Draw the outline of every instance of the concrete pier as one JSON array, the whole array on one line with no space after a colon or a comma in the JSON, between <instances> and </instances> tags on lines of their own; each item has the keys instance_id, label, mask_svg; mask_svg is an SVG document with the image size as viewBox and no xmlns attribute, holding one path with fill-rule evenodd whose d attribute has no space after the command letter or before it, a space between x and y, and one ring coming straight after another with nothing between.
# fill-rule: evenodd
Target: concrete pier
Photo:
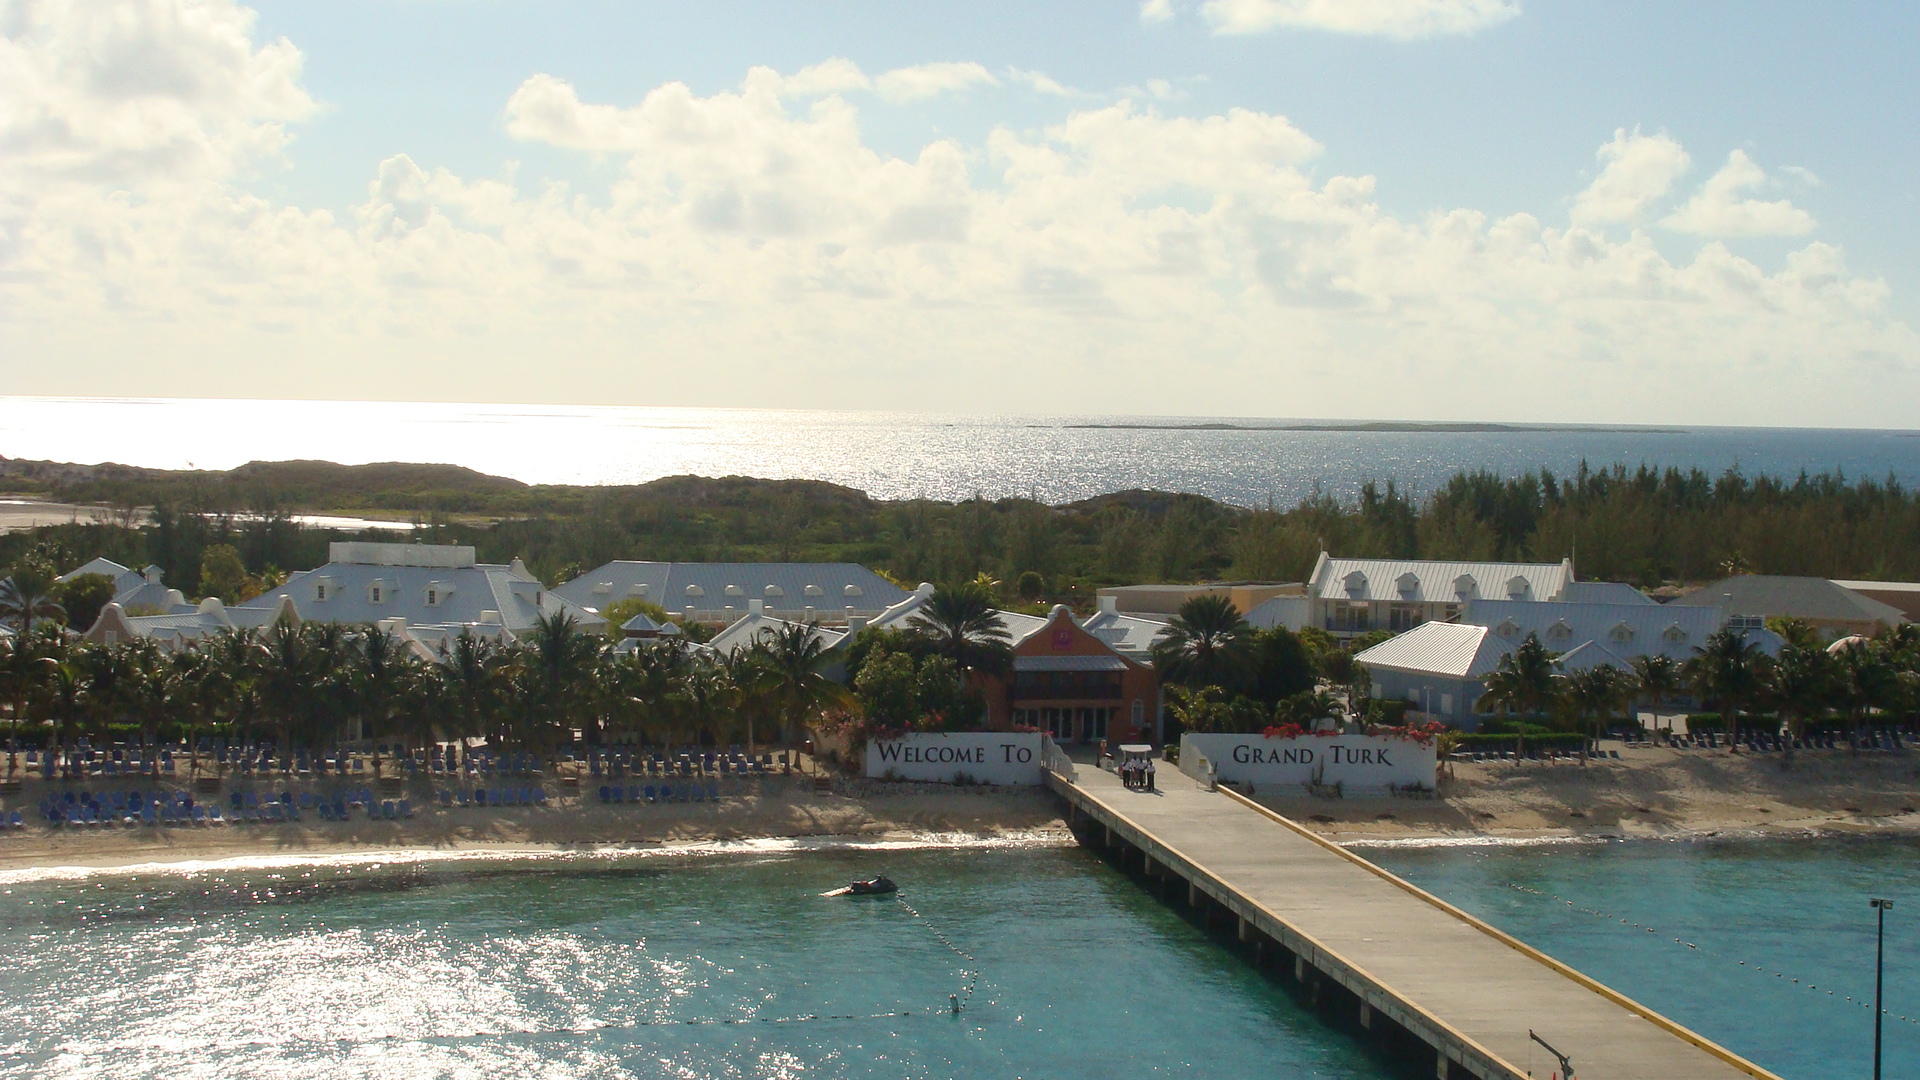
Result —
<instances>
[{"instance_id":1,"label":"concrete pier","mask_svg":"<svg viewBox=\"0 0 1920 1080\"><path fill-rule=\"evenodd\" d=\"M1206 791L1170 768L1160 772L1167 784L1155 794L1128 790L1110 773L1080 765L1072 778L1048 770L1046 784L1067 801L1078 835L1142 866L1148 878L1182 881L1189 906L1232 922L1236 938L1266 961L1285 964L1315 1007L1349 1009L1363 1035L1431 1054L1436 1079L1549 1077L1559 1072L1559 1063L1529 1035L1534 1032L1570 1058L1577 1080L1780 1080L1760 1067L1236 793Z\"/></svg>"}]
</instances>

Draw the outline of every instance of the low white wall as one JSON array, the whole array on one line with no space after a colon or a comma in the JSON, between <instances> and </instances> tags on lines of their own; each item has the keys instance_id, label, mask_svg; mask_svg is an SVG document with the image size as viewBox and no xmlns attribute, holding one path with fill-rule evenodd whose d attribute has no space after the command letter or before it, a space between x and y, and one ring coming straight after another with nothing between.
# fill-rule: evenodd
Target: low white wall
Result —
<instances>
[{"instance_id":1,"label":"low white wall","mask_svg":"<svg viewBox=\"0 0 1920 1080\"><path fill-rule=\"evenodd\" d=\"M1195 749L1214 765L1220 782L1251 783L1258 788L1271 785L1340 784L1344 792L1380 792L1391 786L1434 788L1438 769L1435 745L1357 735L1307 736L1290 739L1268 738L1258 734L1185 734L1181 737L1182 764Z\"/></svg>"},{"instance_id":2,"label":"low white wall","mask_svg":"<svg viewBox=\"0 0 1920 1080\"><path fill-rule=\"evenodd\" d=\"M1032 732L966 732L962 733L910 733L896 740L869 742L866 749L866 775L874 778L890 776L908 780L950 782L960 773L977 782L1014 785L1039 785L1042 781L1042 733Z\"/></svg>"}]
</instances>

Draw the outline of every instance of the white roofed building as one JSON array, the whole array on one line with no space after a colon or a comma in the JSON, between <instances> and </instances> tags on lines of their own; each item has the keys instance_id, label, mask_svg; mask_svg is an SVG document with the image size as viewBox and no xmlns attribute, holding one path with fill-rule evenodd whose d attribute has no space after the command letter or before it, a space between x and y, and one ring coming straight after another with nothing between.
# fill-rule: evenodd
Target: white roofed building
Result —
<instances>
[{"instance_id":1,"label":"white roofed building","mask_svg":"<svg viewBox=\"0 0 1920 1080\"><path fill-rule=\"evenodd\" d=\"M1554 564L1336 558L1322 552L1306 587L1308 603L1303 623L1345 638L1381 629L1399 633L1428 622L1455 620L1467 603L1485 598L1527 602L1562 600L1575 577L1571 559Z\"/></svg>"},{"instance_id":2,"label":"white roofed building","mask_svg":"<svg viewBox=\"0 0 1920 1080\"><path fill-rule=\"evenodd\" d=\"M1484 692L1484 680L1506 655L1533 634L1558 660L1562 670L1574 671L1609 665L1626 671L1639 656L1660 655L1685 663L1714 634L1729 624L1725 610L1639 603L1601 604L1484 600L1465 604L1456 622L1428 622L1358 654L1354 660L1369 671L1373 696L1408 701L1415 711L1467 729L1479 726L1473 706ZM1777 655L1784 642L1768 630L1744 631L1767 655Z\"/></svg>"},{"instance_id":3,"label":"white roofed building","mask_svg":"<svg viewBox=\"0 0 1920 1080\"><path fill-rule=\"evenodd\" d=\"M163 582L161 568L151 564L143 570L135 570L103 557L97 557L55 579L62 584L82 575L101 575L113 580L115 592L112 601L127 610L147 614L189 614L197 610L179 590L167 587Z\"/></svg>"},{"instance_id":4,"label":"white roofed building","mask_svg":"<svg viewBox=\"0 0 1920 1080\"><path fill-rule=\"evenodd\" d=\"M845 625L856 619L871 619L908 596L908 592L861 565L850 563L693 563L620 560L608 563L559 586L553 591L572 603L596 613L627 599L641 599L689 621L730 626L747 611L749 600L759 600L766 616L793 621Z\"/></svg>"},{"instance_id":5,"label":"white roofed building","mask_svg":"<svg viewBox=\"0 0 1920 1080\"><path fill-rule=\"evenodd\" d=\"M509 637L524 634L543 616L569 614L583 633L603 633L606 619L565 599L534 577L518 559L507 565L477 563L473 547L353 541L330 543L328 564L292 575L280 586L228 610L269 609L286 597L306 621L370 625L401 619L406 627L448 627L456 635L460 627L501 627Z\"/></svg>"}]
</instances>

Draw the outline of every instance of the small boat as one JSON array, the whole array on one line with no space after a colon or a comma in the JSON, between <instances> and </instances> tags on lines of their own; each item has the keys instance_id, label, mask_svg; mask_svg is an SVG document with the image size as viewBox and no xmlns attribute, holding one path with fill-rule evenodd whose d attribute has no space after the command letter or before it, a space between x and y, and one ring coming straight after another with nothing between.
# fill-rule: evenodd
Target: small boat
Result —
<instances>
[{"instance_id":1,"label":"small boat","mask_svg":"<svg viewBox=\"0 0 1920 1080\"><path fill-rule=\"evenodd\" d=\"M871 879L855 881L841 888L822 893L823 897L850 896L866 896L892 894L898 890L897 885L885 876L877 876Z\"/></svg>"}]
</instances>

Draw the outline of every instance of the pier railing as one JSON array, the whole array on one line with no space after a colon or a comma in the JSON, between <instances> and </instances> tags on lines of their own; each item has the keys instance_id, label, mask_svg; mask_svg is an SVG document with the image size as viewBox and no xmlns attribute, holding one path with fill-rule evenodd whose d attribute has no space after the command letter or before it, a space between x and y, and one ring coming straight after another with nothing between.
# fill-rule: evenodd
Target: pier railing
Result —
<instances>
[{"instance_id":1,"label":"pier railing","mask_svg":"<svg viewBox=\"0 0 1920 1080\"><path fill-rule=\"evenodd\" d=\"M1069 782L1076 782L1078 778L1075 764L1063 749L1059 747L1049 735L1042 735L1042 763L1045 769L1058 775Z\"/></svg>"}]
</instances>

